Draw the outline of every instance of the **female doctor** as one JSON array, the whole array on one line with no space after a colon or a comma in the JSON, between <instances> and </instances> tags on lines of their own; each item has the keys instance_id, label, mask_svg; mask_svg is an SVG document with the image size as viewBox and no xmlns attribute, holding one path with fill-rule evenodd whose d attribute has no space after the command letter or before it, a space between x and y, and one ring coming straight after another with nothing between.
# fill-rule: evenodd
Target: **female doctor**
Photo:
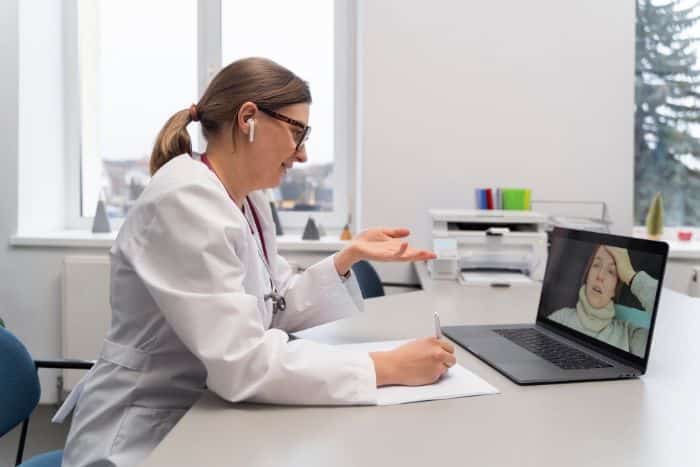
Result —
<instances>
[{"instance_id":1,"label":"female doctor","mask_svg":"<svg viewBox=\"0 0 700 467\"><path fill-rule=\"evenodd\" d=\"M76 406L62 466L132 466L142 461L200 396L205 387L227 400L285 404L375 404L377 386L392 384L419 385L435 382L455 361L451 344L434 338L419 339L391 351L370 354L348 351L304 340L290 340L286 334L351 315L362 308L362 297L349 267L358 260L405 261L432 259L434 254L407 246L407 229L370 229L360 234L341 251L296 275L276 250L274 222L263 189L277 186L288 169L307 160L304 144L309 135L308 121L311 98L307 84L288 70L269 60L250 57L230 64L216 75L197 104L172 116L159 133L151 156L152 179L124 222L111 251L111 289L112 323L97 363L70 396L55 418L60 420ZM186 126L192 121L200 121L207 144L205 155L193 154Z\"/></svg>"}]
</instances>

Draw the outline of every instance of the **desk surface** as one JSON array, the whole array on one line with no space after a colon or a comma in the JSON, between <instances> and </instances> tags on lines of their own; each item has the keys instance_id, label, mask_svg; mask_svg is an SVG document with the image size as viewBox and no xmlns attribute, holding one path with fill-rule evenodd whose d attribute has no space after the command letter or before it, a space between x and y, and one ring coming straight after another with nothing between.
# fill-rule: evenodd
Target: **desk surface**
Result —
<instances>
[{"instance_id":1,"label":"desk surface","mask_svg":"<svg viewBox=\"0 0 700 467\"><path fill-rule=\"evenodd\" d=\"M700 466L700 409L696 399L700 386L700 300L664 289L647 376L634 380L519 387L460 348L456 352L458 362L501 390L498 395L427 402L400 406L368 407L289 407L228 403L207 392L148 458L145 466L239 465L252 466L414 466L439 465L508 466ZM431 282L421 265L416 268L426 290L368 300L365 313L353 318L325 325L300 333L303 337L330 343L341 343L408 338L429 335L432 331L432 311L439 311L443 325L534 322L540 287L500 289L461 286L455 282Z\"/></svg>"}]
</instances>

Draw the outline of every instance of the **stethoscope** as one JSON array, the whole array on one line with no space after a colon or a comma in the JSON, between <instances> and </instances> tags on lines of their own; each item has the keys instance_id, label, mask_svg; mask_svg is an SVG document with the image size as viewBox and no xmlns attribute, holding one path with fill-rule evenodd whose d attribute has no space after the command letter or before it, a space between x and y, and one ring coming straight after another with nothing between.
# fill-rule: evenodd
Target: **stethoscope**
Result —
<instances>
[{"instance_id":1,"label":"stethoscope","mask_svg":"<svg viewBox=\"0 0 700 467\"><path fill-rule=\"evenodd\" d=\"M262 233L258 228L254 229L253 225L248 217L248 211L252 211L254 209L248 200L245 201L249 208L243 212L245 218L251 230L252 235L254 238L258 255L268 274L271 292L263 295L264 301L271 300L273 306L272 308L273 314L275 314L286 309L286 300L279 292L276 282L273 277L272 271L263 251L261 244L262 238Z\"/></svg>"},{"instance_id":2,"label":"stethoscope","mask_svg":"<svg viewBox=\"0 0 700 467\"><path fill-rule=\"evenodd\" d=\"M276 283L273 277L272 272L260 242L263 242L261 229L257 228L258 223L256 211L247 196L243 203L248 204L249 210L243 210L243 214L254 238L259 256L268 274L270 284L271 292L263 296L263 301L271 300L273 305L273 314L286 309L286 302L284 298L280 293ZM206 153L200 156L200 161L204 163L214 174L218 179L218 176L206 157ZM250 211L254 217L255 229L248 216L247 211ZM231 200L235 204L234 198L228 193ZM257 230L258 235L254 234Z\"/></svg>"}]
</instances>

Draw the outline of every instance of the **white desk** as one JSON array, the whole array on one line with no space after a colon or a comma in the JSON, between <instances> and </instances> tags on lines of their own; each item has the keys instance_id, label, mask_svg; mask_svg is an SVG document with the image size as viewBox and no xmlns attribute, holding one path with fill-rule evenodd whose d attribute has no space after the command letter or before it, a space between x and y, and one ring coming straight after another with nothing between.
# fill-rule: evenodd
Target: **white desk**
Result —
<instances>
[{"instance_id":1,"label":"white desk","mask_svg":"<svg viewBox=\"0 0 700 467\"><path fill-rule=\"evenodd\" d=\"M287 407L228 403L207 392L148 458L146 466L357 466L532 466L650 466L700 466L700 406L700 301L664 289L648 374L637 380L520 387L461 349L456 350L458 361L503 391L500 395L437 401L400 406L372 407ZM427 290L368 300L366 313L351 319L322 326L303 333L304 337L338 343L407 338L432 334L432 311L439 310L443 324L533 322L540 288L500 289L463 287L451 282L433 282L418 268L419 275Z\"/></svg>"}]
</instances>

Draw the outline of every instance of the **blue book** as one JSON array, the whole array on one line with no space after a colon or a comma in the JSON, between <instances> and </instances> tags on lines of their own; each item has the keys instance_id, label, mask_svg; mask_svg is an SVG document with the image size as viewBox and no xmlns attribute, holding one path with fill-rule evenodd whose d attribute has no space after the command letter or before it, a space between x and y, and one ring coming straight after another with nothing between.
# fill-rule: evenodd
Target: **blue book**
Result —
<instances>
[{"instance_id":1,"label":"blue book","mask_svg":"<svg viewBox=\"0 0 700 467\"><path fill-rule=\"evenodd\" d=\"M485 209L486 207L485 196L485 192L483 189L479 189L478 191L479 195L478 209Z\"/></svg>"}]
</instances>

